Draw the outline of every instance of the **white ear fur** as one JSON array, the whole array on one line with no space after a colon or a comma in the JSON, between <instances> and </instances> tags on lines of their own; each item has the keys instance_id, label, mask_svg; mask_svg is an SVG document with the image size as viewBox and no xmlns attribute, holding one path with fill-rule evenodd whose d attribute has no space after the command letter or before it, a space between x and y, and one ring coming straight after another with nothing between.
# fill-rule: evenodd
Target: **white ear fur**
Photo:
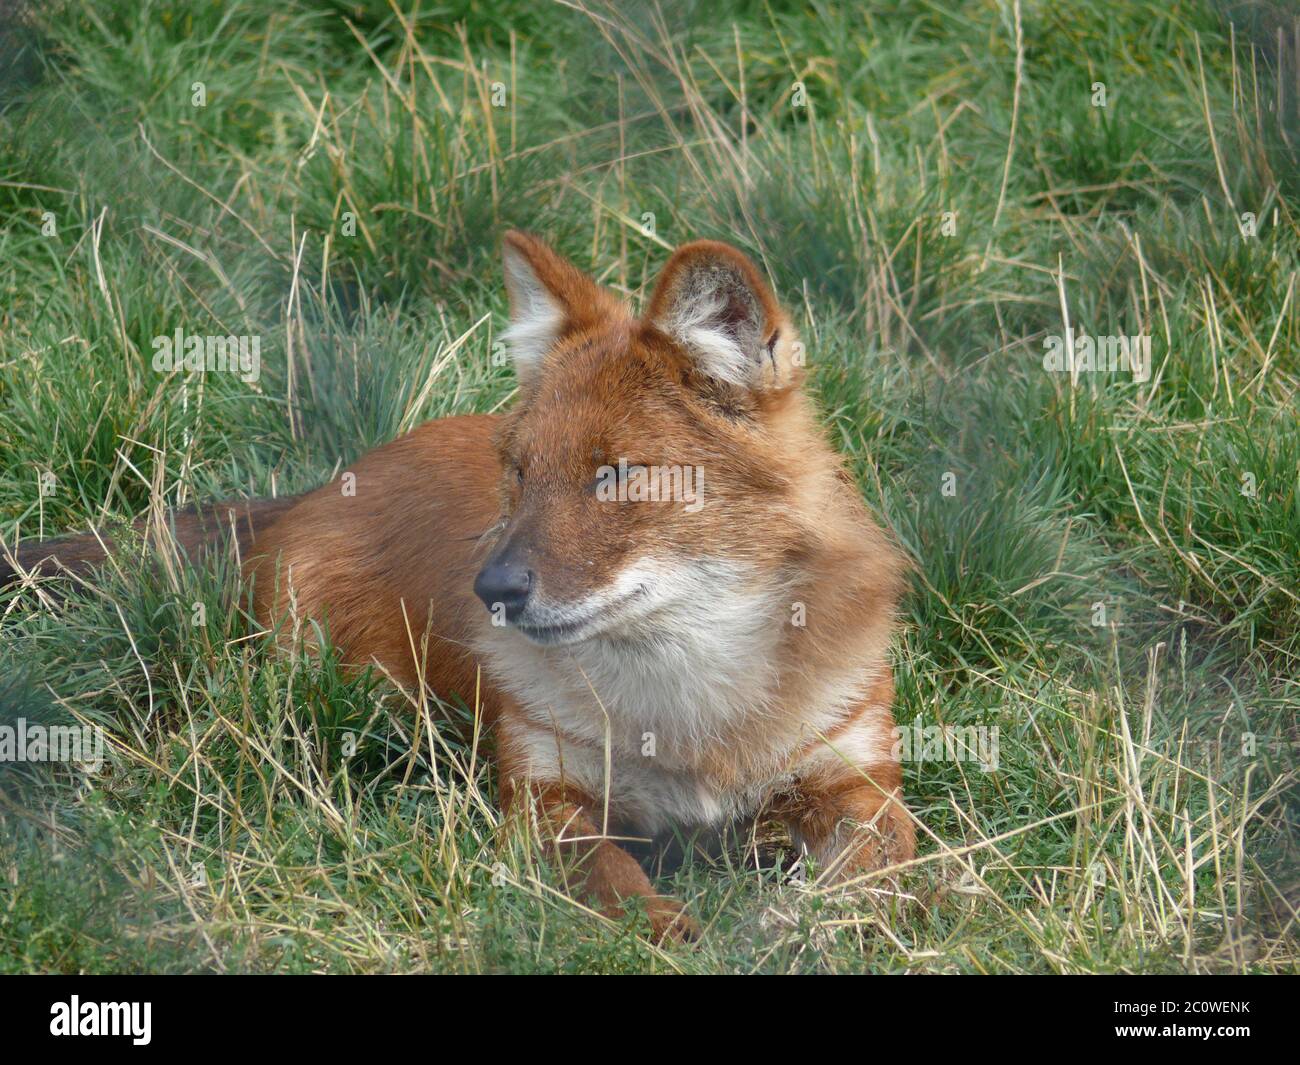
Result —
<instances>
[{"instance_id":1,"label":"white ear fur","mask_svg":"<svg viewBox=\"0 0 1300 1065\"><path fill-rule=\"evenodd\" d=\"M762 344L762 307L752 295L733 289L718 273L696 269L684 282L669 312L655 324L679 342L692 354L700 371L707 376L742 387L750 387ZM735 314L738 299L742 309L739 315Z\"/></svg>"},{"instance_id":2,"label":"white ear fur","mask_svg":"<svg viewBox=\"0 0 1300 1065\"><path fill-rule=\"evenodd\" d=\"M518 378L523 382L532 376L563 330L565 319L563 308L542 283L532 266L521 252L508 244L502 249L510 307L510 324L501 337L509 347L514 359Z\"/></svg>"},{"instance_id":3,"label":"white ear fur","mask_svg":"<svg viewBox=\"0 0 1300 1065\"><path fill-rule=\"evenodd\" d=\"M703 375L741 388L756 390L788 381L791 368L791 353L797 337L784 315L777 311L775 322L746 273L724 258L686 264L653 323L683 346Z\"/></svg>"}]
</instances>

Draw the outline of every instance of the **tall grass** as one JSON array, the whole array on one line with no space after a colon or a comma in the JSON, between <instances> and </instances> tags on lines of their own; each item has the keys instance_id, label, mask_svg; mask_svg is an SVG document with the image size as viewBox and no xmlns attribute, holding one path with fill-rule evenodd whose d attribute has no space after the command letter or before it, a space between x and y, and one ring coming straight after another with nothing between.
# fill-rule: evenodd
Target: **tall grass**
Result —
<instances>
[{"instance_id":1,"label":"tall grass","mask_svg":"<svg viewBox=\"0 0 1300 1065\"><path fill-rule=\"evenodd\" d=\"M336 663L278 660L251 633L234 569L130 552L78 587L34 587L0 596L0 718L95 723L110 740L101 772L0 763L0 968L21 971L183 970L372 971L1294 971L1297 959L1296 712L1300 702L1300 336L1296 306L1300 141L1296 23L1277 6L1186 0L898 0L870 5L662 2L655 5L260 1L89 3L33 10L0 38L0 530L4 541L126 519L197 499L300 491L425 418L503 407L514 385L495 340L504 304L496 250L505 226L533 229L636 302L675 243L701 236L732 240L766 268L805 336L825 421L876 512L917 563L896 650L899 724L998 727L999 762L909 761L905 785L924 827L920 857L896 893L874 878L845 895L792 874L788 840L743 828L728 848L692 839L660 873L707 926L699 946L669 952L649 945L635 915L615 925L562 893L527 832L497 813L486 737L458 741L437 724L447 712L473 718L474 692L447 708ZM150 341L176 330L262 337L261 377L155 372ZM1152 375L1046 373L1043 340L1069 328L1095 336L1151 336Z\"/></svg>"}]
</instances>

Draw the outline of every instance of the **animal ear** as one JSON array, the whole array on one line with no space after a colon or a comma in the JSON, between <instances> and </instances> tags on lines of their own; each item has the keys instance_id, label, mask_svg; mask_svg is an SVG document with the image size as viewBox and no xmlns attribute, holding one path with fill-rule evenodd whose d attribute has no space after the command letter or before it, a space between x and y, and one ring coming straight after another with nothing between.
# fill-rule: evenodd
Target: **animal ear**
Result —
<instances>
[{"instance_id":1,"label":"animal ear","mask_svg":"<svg viewBox=\"0 0 1300 1065\"><path fill-rule=\"evenodd\" d=\"M681 246L670 258L657 281L645 318L681 346L700 374L751 391L778 389L797 383L803 362L803 349L790 322L757 267L741 251L721 242L699 241Z\"/></svg>"},{"instance_id":2,"label":"animal ear","mask_svg":"<svg viewBox=\"0 0 1300 1065\"><path fill-rule=\"evenodd\" d=\"M538 239L516 230L505 233L502 248L505 279L510 308L510 324L501 337L511 349L520 383L527 383L536 377L548 352L570 330L613 314L624 313L621 304L590 277Z\"/></svg>"}]
</instances>

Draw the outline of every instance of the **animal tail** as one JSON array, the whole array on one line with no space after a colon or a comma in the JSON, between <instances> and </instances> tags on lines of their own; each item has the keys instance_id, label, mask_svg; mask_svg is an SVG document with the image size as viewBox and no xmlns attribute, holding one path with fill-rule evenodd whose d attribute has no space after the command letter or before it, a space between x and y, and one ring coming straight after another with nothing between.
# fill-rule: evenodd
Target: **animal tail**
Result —
<instances>
[{"instance_id":1,"label":"animal tail","mask_svg":"<svg viewBox=\"0 0 1300 1065\"><path fill-rule=\"evenodd\" d=\"M246 557L255 545L257 537L297 503L298 497L196 505L168 512L165 520L167 529L189 558L195 558L206 548L230 544L232 531L241 557ZM105 561L114 548L113 540L91 532L18 545L11 561L8 552L0 550L0 588L6 587L26 573L43 574L66 572L78 575L87 573ZM147 518L135 522L137 533L148 534Z\"/></svg>"}]
</instances>

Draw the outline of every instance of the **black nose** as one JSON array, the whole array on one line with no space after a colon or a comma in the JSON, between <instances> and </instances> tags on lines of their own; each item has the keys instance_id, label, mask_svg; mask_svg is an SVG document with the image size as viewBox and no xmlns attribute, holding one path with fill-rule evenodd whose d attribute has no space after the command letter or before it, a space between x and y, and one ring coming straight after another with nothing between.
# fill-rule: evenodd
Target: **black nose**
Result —
<instances>
[{"instance_id":1,"label":"black nose","mask_svg":"<svg viewBox=\"0 0 1300 1065\"><path fill-rule=\"evenodd\" d=\"M508 561L490 562L479 571L474 583L474 592L490 610L496 610L499 603L504 610L507 620L514 620L523 609L532 588L534 577L533 572L522 565Z\"/></svg>"}]
</instances>

